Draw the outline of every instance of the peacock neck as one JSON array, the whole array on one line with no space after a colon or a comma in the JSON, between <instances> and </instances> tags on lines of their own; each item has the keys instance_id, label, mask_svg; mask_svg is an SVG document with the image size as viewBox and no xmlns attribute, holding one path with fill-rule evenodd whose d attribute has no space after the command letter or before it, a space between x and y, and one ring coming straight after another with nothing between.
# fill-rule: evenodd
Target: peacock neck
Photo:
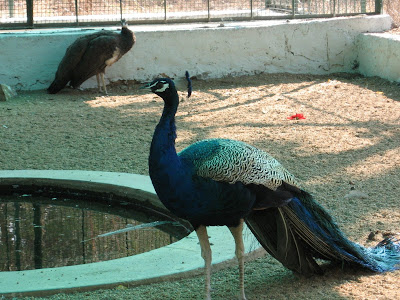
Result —
<instances>
[{"instance_id":1,"label":"peacock neck","mask_svg":"<svg viewBox=\"0 0 400 300\"><path fill-rule=\"evenodd\" d=\"M168 99L164 99L164 106L162 115L154 133L150 151L150 164L155 168L150 168L150 171L157 169L159 172L159 168L166 168L170 169L174 167L173 166L179 159L176 152L175 143L176 136L175 117L179 103L179 98L176 92L171 95L169 95Z\"/></svg>"},{"instance_id":2,"label":"peacock neck","mask_svg":"<svg viewBox=\"0 0 400 300\"><path fill-rule=\"evenodd\" d=\"M173 100L175 101L170 101L170 98L168 102L164 101L164 106L161 118L160 119L159 123L163 123L161 124L167 123L167 124L172 122L175 126L175 117L178 107L179 103L179 99L177 93L176 95L176 99ZM175 99L175 94L174 97Z\"/></svg>"}]
</instances>

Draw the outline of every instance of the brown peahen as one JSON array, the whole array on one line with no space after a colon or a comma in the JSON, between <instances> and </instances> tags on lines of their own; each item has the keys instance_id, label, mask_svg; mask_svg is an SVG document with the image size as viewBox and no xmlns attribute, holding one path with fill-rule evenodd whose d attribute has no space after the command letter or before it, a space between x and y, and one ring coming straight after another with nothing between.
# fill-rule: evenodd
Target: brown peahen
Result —
<instances>
[{"instance_id":1,"label":"brown peahen","mask_svg":"<svg viewBox=\"0 0 400 300\"><path fill-rule=\"evenodd\" d=\"M125 21L123 21L121 32L119 33L107 30L102 30L95 33L83 36L79 38L68 47L65 54L58 67L54 80L46 91L51 94L55 94L65 87L69 83L73 88L77 88L85 81L95 75L97 80L98 87L100 92L102 91L107 94L106 84L104 80L105 68L112 65L131 49L136 41L136 38L133 32L127 28Z\"/></svg>"}]
</instances>

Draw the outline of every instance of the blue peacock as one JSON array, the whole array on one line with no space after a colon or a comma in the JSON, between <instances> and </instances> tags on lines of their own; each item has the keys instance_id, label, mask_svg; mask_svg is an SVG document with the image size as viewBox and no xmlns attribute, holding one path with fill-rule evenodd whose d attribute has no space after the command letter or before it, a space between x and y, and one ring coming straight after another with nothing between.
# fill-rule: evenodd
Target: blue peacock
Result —
<instances>
[{"instance_id":1,"label":"blue peacock","mask_svg":"<svg viewBox=\"0 0 400 300\"><path fill-rule=\"evenodd\" d=\"M204 298L211 299L211 251L206 226L228 226L234 238L236 247L235 252L239 265L239 299L246 299L244 289L244 249L242 233L244 221L265 250L290 270L304 275L321 274L322 270L315 259L321 259L348 265L358 266L376 272L382 272L400 269L400 241L394 237L387 238L373 248L366 248L347 239L325 209L316 202L310 194L300 188L294 176L287 171L280 163L267 153L243 142L226 139L208 139L197 142L177 153L175 146L176 133L175 118L179 103L179 98L173 81L167 78L159 78L144 86L164 100L163 112L152 139L149 158L149 173L156 192L161 201L172 213L191 222L199 238L202 256L205 262L206 289ZM191 81L187 72L189 96L191 92Z\"/></svg>"}]
</instances>

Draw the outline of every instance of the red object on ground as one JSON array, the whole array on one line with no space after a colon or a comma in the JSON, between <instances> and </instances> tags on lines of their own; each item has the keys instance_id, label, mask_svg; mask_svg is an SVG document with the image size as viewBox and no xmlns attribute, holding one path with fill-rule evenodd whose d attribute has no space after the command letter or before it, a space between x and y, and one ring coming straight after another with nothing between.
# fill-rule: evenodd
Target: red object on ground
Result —
<instances>
[{"instance_id":1,"label":"red object on ground","mask_svg":"<svg viewBox=\"0 0 400 300\"><path fill-rule=\"evenodd\" d=\"M293 115L289 117L288 118L288 119L293 120L305 119L306 118L302 115L304 114L297 114Z\"/></svg>"}]
</instances>

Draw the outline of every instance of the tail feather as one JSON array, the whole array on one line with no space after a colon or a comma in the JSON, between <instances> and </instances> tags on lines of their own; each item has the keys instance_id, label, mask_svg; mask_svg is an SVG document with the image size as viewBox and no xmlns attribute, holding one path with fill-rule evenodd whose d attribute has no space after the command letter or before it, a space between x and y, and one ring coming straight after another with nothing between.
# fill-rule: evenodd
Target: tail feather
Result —
<instances>
[{"instance_id":1,"label":"tail feather","mask_svg":"<svg viewBox=\"0 0 400 300\"><path fill-rule=\"evenodd\" d=\"M327 211L314 200L311 195L302 190L288 205L277 208L255 211L246 218L246 222L253 233L263 247L286 267L301 274L309 275L322 272L315 260L317 258L325 260L364 267L376 272L382 272L400 269L400 245L399 240L391 239L386 239L373 248L366 248L349 240L339 228Z\"/></svg>"},{"instance_id":2,"label":"tail feather","mask_svg":"<svg viewBox=\"0 0 400 300\"><path fill-rule=\"evenodd\" d=\"M313 258L312 253L308 251L303 240L301 240L280 208L272 208L265 210L256 210L246 218L246 223L257 239L266 251L276 259L282 263L285 267L295 272L307 275L317 274L321 274L322 270Z\"/></svg>"}]
</instances>

